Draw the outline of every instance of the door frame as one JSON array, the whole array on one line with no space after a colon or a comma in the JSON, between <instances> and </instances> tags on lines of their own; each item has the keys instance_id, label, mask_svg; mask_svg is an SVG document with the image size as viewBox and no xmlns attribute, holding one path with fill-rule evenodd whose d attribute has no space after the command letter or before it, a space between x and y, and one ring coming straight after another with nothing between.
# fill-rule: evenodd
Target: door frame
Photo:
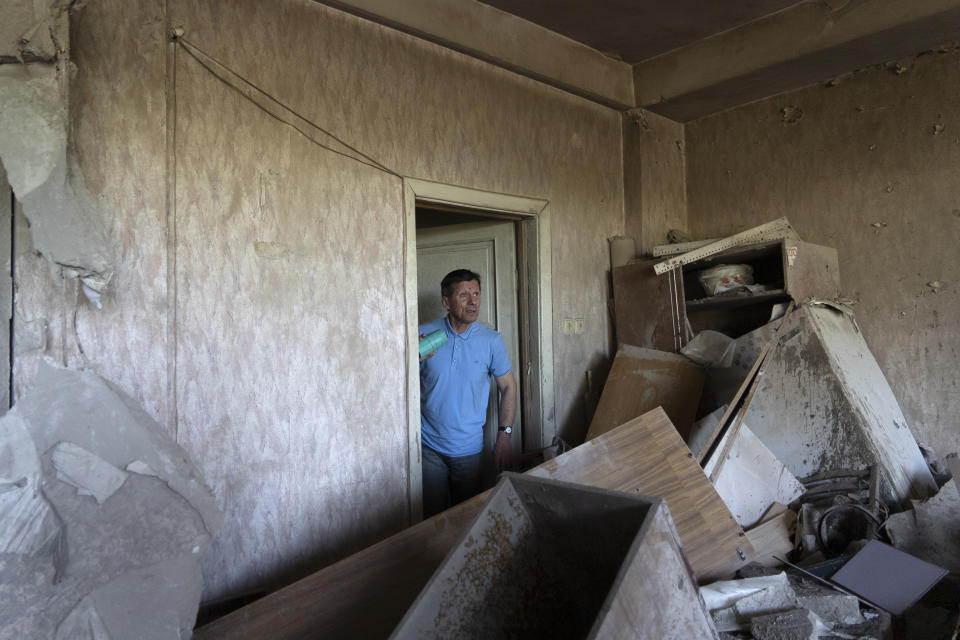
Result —
<instances>
[{"instance_id":1,"label":"door frame","mask_svg":"<svg viewBox=\"0 0 960 640\"><path fill-rule=\"evenodd\" d=\"M419 359L412 355L418 352L416 214L417 204L439 205L501 217L515 222L519 231L517 248L520 325L520 363L514 363L521 380L525 411L524 448L529 451L539 449L552 443L556 435L552 330L552 302L550 213L548 200L499 193L407 177L403 180L404 198L404 288L406 329L408 452L408 505L410 523L422 520L422 470L421 463Z\"/></svg>"}]
</instances>

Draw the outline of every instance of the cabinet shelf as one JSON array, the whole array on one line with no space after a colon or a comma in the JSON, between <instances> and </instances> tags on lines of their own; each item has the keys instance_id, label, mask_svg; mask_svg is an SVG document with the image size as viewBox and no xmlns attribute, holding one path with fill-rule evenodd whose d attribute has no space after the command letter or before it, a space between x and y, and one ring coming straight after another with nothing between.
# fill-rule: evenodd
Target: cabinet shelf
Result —
<instances>
[{"instance_id":1,"label":"cabinet shelf","mask_svg":"<svg viewBox=\"0 0 960 640\"><path fill-rule=\"evenodd\" d=\"M688 313L718 309L729 310L756 304L786 302L791 299L784 289L776 289L767 291L755 292L745 292L713 296L704 298L687 300L686 305Z\"/></svg>"}]
</instances>

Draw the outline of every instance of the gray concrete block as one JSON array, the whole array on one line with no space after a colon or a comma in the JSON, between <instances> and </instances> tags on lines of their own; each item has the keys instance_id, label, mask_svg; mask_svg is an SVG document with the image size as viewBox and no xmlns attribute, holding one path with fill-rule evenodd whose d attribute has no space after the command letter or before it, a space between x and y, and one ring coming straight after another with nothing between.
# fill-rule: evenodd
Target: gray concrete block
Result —
<instances>
[{"instance_id":1,"label":"gray concrete block","mask_svg":"<svg viewBox=\"0 0 960 640\"><path fill-rule=\"evenodd\" d=\"M814 640L818 637L816 620L808 609L794 609L787 611L754 617L751 621L750 630L756 640Z\"/></svg>"}]
</instances>

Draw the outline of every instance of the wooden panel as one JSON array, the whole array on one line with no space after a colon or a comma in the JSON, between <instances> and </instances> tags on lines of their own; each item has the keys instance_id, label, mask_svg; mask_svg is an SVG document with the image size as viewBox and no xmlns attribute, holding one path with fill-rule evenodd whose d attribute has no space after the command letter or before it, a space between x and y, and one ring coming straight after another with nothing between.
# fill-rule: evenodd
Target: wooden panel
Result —
<instances>
[{"instance_id":1,"label":"wooden panel","mask_svg":"<svg viewBox=\"0 0 960 640\"><path fill-rule=\"evenodd\" d=\"M705 380L702 371L684 356L621 344L604 387L598 407L585 439L590 440L620 425L661 405L684 440L689 434L694 420Z\"/></svg>"},{"instance_id":2,"label":"wooden panel","mask_svg":"<svg viewBox=\"0 0 960 640\"><path fill-rule=\"evenodd\" d=\"M617 344L626 344L672 352L677 351L680 345L681 328L685 326L685 309L683 304L672 304L671 300L683 301L684 295L682 279L676 282L677 290L674 292L670 275L658 276L653 271L654 260L642 260L613 269L613 280Z\"/></svg>"},{"instance_id":3,"label":"wooden panel","mask_svg":"<svg viewBox=\"0 0 960 640\"><path fill-rule=\"evenodd\" d=\"M786 290L796 302L801 303L813 298L824 299L834 299L841 295L840 281L837 252L835 248L817 245L793 239L784 239L783 244L783 266Z\"/></svg>"},{"instance_id":4,"label":"wooden panel","mask_svg":"<svg viewBox=\"0 0 960 640\"><path fill-rule=\"evenodd\" d=\"M686 555L698 578L702 582L722 577L731 573L744 563L738 552L738 548L749 558L754 553L742 531L662 408L657 408L555 459L545 462L530 474L566 480L572 472L586 480L576 480L592 484L599 478L626 491L634 491L663 498L667 504L676 526Z\"/></svg>"},{"instance_id":5,"label":"wooden panel","mask_svg":"<svg viewBox=\"0 0 960 640\"><path fill-rule=\"evenodd\" d=\"M772 516L767 516L755 527L746 532L747 536L755 550L756 556L752 562L768 567L776 567L783 564L778 558L784 558L794 549L793 534L797 520L797 514L781 504L773 504L770 510L777 513Z\"/></svg>"},{"instance_id":6,"label":"wooden panel","mask_svg":"<svg viewBox=\"0 0 960 640\"><path fill-rule=\"evenodd\" d=\"M427 581L488 499L487 492L422 522L199 629L194 635L195 639L236 638L282 640L308 637L333 638L385 638L394 629ZM730 573L741 565L735 547L740 547L749 559L752 548L689 452L662 409L657 409L535 468L527 473L608 489L658 495L666 500L688 559L699 579Z\"/></svg>"},{"instance_id":7,"label":"wooden panel","mask_svg":"<svg viewBox=\"0 0 960 640\"><path fill-rule=\"evenodd\" d=\"M758 524L768 507L777 502L788 504L803 495L805 488L745 424L741 424L725 457L713 456L708 464L704 465L704 472L710 476L716 489L740 525L747 528ZM724 448L725 442L721 441L719 447ZM719 466L717 473L713 473L715 466Z\"/></svg>"}]
</instances>

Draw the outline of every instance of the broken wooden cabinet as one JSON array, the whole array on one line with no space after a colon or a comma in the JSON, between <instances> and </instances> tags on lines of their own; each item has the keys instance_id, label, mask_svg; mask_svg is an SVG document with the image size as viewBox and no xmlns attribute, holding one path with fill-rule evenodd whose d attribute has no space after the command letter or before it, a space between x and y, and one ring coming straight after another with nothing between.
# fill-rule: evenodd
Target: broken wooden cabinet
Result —
<instances>
[{"instance_id":1,"label":"broken wooden cabinet","mask_svg":"<svg viewBox=\"0 0 960 640\"><path fill-rule=\"evenodd\" d=\"M480 512L419 595L390 638L503 638L526 637L572 638L717 638L683 553L680 540L663 499L508 473L504 475Z\"/></svg>"},{"instance_id":2,"label":"broken wooden cabinet","mask_svg":"<svg viewBox=\"0 0 960 640\"><path fill-rule=\"evenodd\" d=\"M741 336L769 322L774 305L794 300L802 303L812 298L831 299L841 296L837 253L835 249L801 241L793 236L761 243L734 247L682 265L657 276L653 268L661 259L637 261L613 270L617 343L677 352L694 333L708 329L719 331L733 337ZM766 290L733 292L713 296L703 288L697 276L703 271L718 265L749 264L757 284L766 286Z\"/></svg>"}]
</instances>

